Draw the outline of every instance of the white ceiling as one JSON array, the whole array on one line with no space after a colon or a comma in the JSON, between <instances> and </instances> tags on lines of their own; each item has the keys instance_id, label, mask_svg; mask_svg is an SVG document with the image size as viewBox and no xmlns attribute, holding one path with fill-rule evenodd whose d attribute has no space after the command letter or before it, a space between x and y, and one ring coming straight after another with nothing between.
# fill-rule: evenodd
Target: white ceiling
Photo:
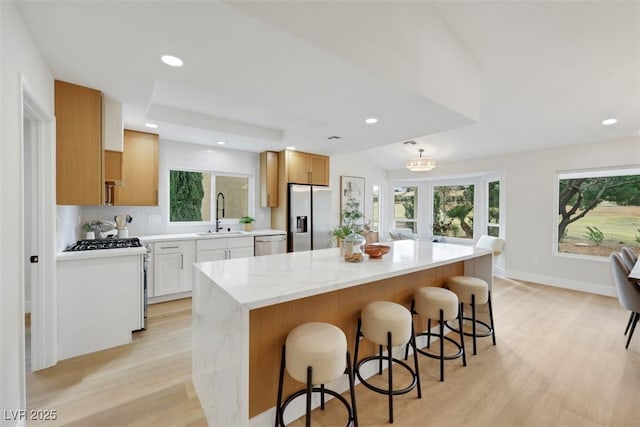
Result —
<instances>
[{"instance_id":1,"label":"white ceiling","mask_svg":"<svg viewBox=\"0 0 640 427\"><path fill-rule=\"evenodd\" d=\"M227 148L251 151L280 150L291 144L299 149L331 155L365 150L362 158L388 169L397 169L421 147L441 163L502 153L640 135L640 2L308 2L215 2L211 1L99 2L19 1L18 7L55 78L100 89L108 96L124 102L126 127L143 130L145 121L156 121L161 138L206 144L227 140ZM167 68L158 58L167 52L181 57L186 62L183 68ZM618 124L606 128L599 123L607 117L618 117ZM373 115L381 120L376 125L364 125L364 119ZM419 142L414 147L401 144L410 138ZM337 143L326 140L334 135L343 137Z\"/></svg>"}]
</instances>

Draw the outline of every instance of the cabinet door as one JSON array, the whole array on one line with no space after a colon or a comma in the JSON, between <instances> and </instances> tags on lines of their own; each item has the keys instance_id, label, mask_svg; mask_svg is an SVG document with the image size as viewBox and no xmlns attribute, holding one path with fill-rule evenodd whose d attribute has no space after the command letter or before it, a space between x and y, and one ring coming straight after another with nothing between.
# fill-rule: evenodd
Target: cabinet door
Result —
<instances>
[{"instance_id":1,"label":"cabinet door","mask_svg":"<svg viewBox=\"0 0 640 427\"><path fill-rule=\"evenodd\" d=\"M227 259L227 249L217 249L213 250L199 250L197 253L196 262L200 262L215 261Z\"/></svg>"},{"instance_id":2,"label":"cabinet door","mask_svg":"<svg viewBox=\"0 0 640 427\"><path fill-rule=\"evenodd\" d=\"M278 156L277 152L267 151L260 154L260 169L261 207L278 207Z\"/></svg>"},{"instance_id":3,"label":"cabinet door","mask_svg":"<svg viewBox=\"0 0 640 427\"><path fill-rule=\"evenodd\" d=\"M294 151L287 151L287 179L289 183L295 183L306 184L310 183L311 174L310 165L310 158L308 154Z\"/></svg>"},{"instance_id":4,"label":"cabinet door","mask_svg":"<svg viewBox=\"0 0 640 427\"><path fill-rule=\"evenodd\" d=\"M311 184L318 185L329 185L329 158L325 156L312 155L310 156L311 166Z\"/></svg>"},{"instance_id":5,"label":"cabinet door","mask_svg":"<svg viewBox=\"0 0 640 427\"><path fill-rule=\"evenodd\" d=\"M185 241L182 246L183 248L183 273L182 292L187 291L191 291L193 287L193 265L196 261L196 245L195 241Z\"/></svg>"},{"instance_id":6,"label":"cabinet door","mask_svg":"<svg viewBox=\"0 0 640 427\"><path fill-rule=\"evenodd\" d=\"M55 85L56 145L56 191L57 205L103 205L103 176L102 123L102 96L100 91L56 80Z\"/></svg>"},{"instance_id":7,"label":"cabinet door","mask_svg":"<svg viewBox=\"0 0 640 427\"><path fill-rule=\"evenodd\" d=\"M158 296L181 292L183 291L184 271L184 255L181 253L164 253L156 254L154 260L154 295Z\"/></svg>"},{"instance_id":8,"label":"cabinet door","mask_svg":"<svg viewBox=\"0 0 640 427\"><path fill-rule=\"evenodd\" d=\"M230 254L230 258L235 259L233 258L238 258L253 257L254 255L254 250L253 246L251 247L245 247L229 249Z\"/></svg>"},{"instance_id":9,"label":"cabinet door","mask_svg":"<svg viewBox=\"0 0 640 427\"><path fill-rule=\"evenodd\" d=\"M114 204L125 206L158 206L158 135L135 131L125 130L124 139L123 166L123 186L115 188Z\"/></svg>"}]
</instances>

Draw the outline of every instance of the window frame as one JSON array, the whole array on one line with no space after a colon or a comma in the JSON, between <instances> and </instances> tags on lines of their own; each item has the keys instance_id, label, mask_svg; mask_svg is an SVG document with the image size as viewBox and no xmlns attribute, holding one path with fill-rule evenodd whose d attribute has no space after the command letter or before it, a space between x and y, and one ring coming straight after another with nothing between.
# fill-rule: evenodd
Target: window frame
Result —
<instances>
[{"instance_id":1,"label":"window frame","mask_svg":"<svg viewBox=\"0 0 640 427\"><path fill-rule=\"evenodd\" d=\"M208 170L199 168L190 168L179 166L167 168L167 180L166 184L167 192L167 203L166 222L169 227L181 227L211 225L215 225L216 221L215 202L216 194L216 180L218 176L222 176L243 178L247 178L248 183L247 194L247 215L255 218L255 206L254 201L255 199L254 174L246 173L238 173L223 171ZM209 199L211 218L209 221L171 221L170 214L171 197L170 194L170 179L171 171L177 171L203 173L211 175L210 201ZM237 218L224 218L220 219L220 224L226 226L239 224L239 217Z\"/></svg>"},{"instance_id":2,"label":"window frame","mask_svg":"<svg viewBox=\"0 0 640 427\"><path fill-rule=\"evenodd\" d=\"M636 165L629 165L614 167L581 169L563 170L555 171L553 181L554 185L553 192L553 212L551 250L552 256L556 257L573 259L594 261L606 263L610 262L608 256L587 255L568 252L560 252L558 243L559 209L559 192L560 180L565 179L580 178L582 177L586 178L607 177L633 175L640 175L640 166Z\"/></svg>"},{"instance_id":3,"label":"window frame","mask_svg":"<svg viewBox=\"0 0 640 427\"><path fill-rule=\"evenodd\" d=\"M404 217L403 222L407 222L415 224L416 231L414 233L415 237L420 235L420 224L422 223L420 217L420 212L422 211L421 200L421 194L424 188L417 182L395 182L392 187L392 201L391 205L392 215L392 227L389 229L397 228L396 225L397 219L395 215L395 190L397 187L408 188L415 188L417 193L415 196L415 207L414 218L411 220Z\"/></svg>"}]
</instances>

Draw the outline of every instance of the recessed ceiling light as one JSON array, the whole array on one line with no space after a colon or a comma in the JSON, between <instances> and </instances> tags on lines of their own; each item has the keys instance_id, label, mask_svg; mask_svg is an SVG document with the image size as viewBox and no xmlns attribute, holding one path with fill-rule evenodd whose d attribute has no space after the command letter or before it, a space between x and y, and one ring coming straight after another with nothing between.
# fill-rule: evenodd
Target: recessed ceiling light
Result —
<instances>
[{"instance_id":1,"label":"recessed ceiling light","mask_svg":"<svg viewBox=\"0 0 640 427\"><path fill-rule=\"evenodd\" d=\"M207 149L206 152L209 153L213 153L213 150L209 149Z\"/></svg>"},{"instance_id":2,"label":"recessed ceiling light","mask_svg":"<svg viewBox=\"0 0 640 427\"><path fill-rule=\"evenodd\" d=\"M293 146L287 146L286 149L289 150L294 150L297 149Z\"/></svg>"},{"instance_id":3,"label":"recessed ceiling light","mask_svg":"<svg viewBox=\"0 0 640 427\"><path fill-rule=\"evenodd\" d=\"M220 141L222 140L215 142L219 145L224 145L227 143L224 141Z\"/></svg>"},{"instance_id":4,"label":"recessed ceiling light","mask_svg":"<svg viewBox=\"0 0 640 427\"><path fill-rule=\"evenodd\" d=\"M378 122L378 119L373 117L365 119L365 123L370 124L374 124Z\"/></svg>"},{"instance_id":5,"label":"recessed ceiling light","mask_svg":"<svg viewBox=\"0 0 640 427\"><path fill-rule=\"evenodd\" d=\"M155 129L158 128L158 125L154 123L145 123L145 126L149 128Z\"/></svg>"},{"instance_id":6,"label":"recessed ceiling light","mask_svg":"<svg viewBox=\"0 0 640 427\"><path fill-rule=\"evenodd\" d=\"M617 123L618 120L614 118L610 118L602 121L602 124L605 125L612 125L616 123Z\"/></svg>"},{"instance_id":7,"label":"recessed ceiling light","mask_svg":"<svg viewBox=\"0 0 640 427\"><path fill-rule=\"evenodd\" d=\"M175 56L169 55L162 55L161 60L166 64L173 67L180 67L183 65L183 61L179 58Z\"/></svg>"}]
</instances>

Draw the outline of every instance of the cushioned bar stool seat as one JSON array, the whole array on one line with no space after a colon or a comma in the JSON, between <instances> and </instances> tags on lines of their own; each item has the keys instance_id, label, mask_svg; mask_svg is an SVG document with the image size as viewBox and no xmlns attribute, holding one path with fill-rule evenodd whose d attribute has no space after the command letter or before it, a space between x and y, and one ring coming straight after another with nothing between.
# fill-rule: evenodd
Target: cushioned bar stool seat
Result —
<instances>
[{"instance_id":1,"label":"cushioned bar stool seat","mask_svg":"<svg viewBox=\"0 0 640 427\"><path fill-rule=\"evenodd\" d=\"M445 321L458 319L462 323L462 312L459 306L459 301L457 296L453 291L438 287L423 287L416 291L412 302L411 311L415 314L428 320L427 330L424 332L416 333L414 337L427 336L427 348L430 348L431 336L438 336L440 341L439 353L428 352L422 349L417 349L418 352L426 356L440 360L440 380L444 382L444 360L450 360L462 357L463 366L466 366L466 357L464 349L464 340L462 329L458 328L460 343L449 337L444 334L446 325ZM449 355L445 355L444 344L445 340L451 343L457 348L457 352ZM439 333L434 335L431 331L431 319L438 320L439 324ZM408 357L408 346L405 353L405 361Z\"/></svg>"},{"instance_id":2,"label":"cushioned bar stool seat","mask_svg":"<svg viewBox=\"0 0 640 427\"><path fill-rule=\"evenodd\" d=\"M418 398L421 398L421 391L417 357L413 329L411 313L402 305L385 301L377 301L368 304L362 309L361 316L358 322L356 337L354 359L354 366L355 374L364 386L373 391L388 395L389 415L389 422L393 423L394 416L393 409L393 396L407 393L417 387ZM387 388L382 388L372 385L363 378L360 371L364 364L373 360L378 361L378 373L382 375L382 365L384 360L388 361L387 376ZM411 374L411 383L403 389L393 389L393 365L400 365ZM392 352L393 346L411 345L414 351L414 364L413 368L401 360L393 357ZM358 357L360 337L364 337L369 341L378 345L378 355L366 357L358 362ZM386 346L387 352L386 357L382 352L383 346Z\"/></svg>"},{"instance_id":3,"label":"cushioned bar stool seat","mask_svg":"<svg viewBox=\"0 0 640 427\"><path fill-rule=\"evenodd\" d=\"M446 326L455 331L462 330L463 326L462 322L466 320L472 322L472 333L464 332L464 335L473 336L473 354L476 355L477 351L476 338L492 336L493 345L496 345L491 295L488 283L484 280L479 278L468 276L455 276L448 279L447 282L449 289L457 295L460 302L461 320L457 328L453 328L448 322ZM490 325L483 321L477 319L477 304L488 304L490 320ZM465 317L463 311L464 304L470 305L472 312L472 317ZM477 330L477 325L481 325L486 331L482 332Z\"/></svg>"},{"instance_id":4,"label":"cushioned bar stool seat","mask_svg":"<svg viewBox=\"0 0 640 427\"><path fill-rule=\"evenodd\" d=\"M306 425L310 427L311 397L313 392L321 392L321 409L324 410L325 392L336 398L346 407L348 414L348 425L358 426L354 388L354 380L346 337L340 328L330 324L321 322L309 322L294 328L288 335L282 351L275 426L284 426L284 412L287 406L296 398L306 394ZM346 372L348 376L351 398L351 404L342 396L336 392L325 388L324 384L334 381ZM282 395L285 368L291 377L295 380L306 384L306 388L298 391L290 396L282 404Z\"/></svg>"}]
</instances>

